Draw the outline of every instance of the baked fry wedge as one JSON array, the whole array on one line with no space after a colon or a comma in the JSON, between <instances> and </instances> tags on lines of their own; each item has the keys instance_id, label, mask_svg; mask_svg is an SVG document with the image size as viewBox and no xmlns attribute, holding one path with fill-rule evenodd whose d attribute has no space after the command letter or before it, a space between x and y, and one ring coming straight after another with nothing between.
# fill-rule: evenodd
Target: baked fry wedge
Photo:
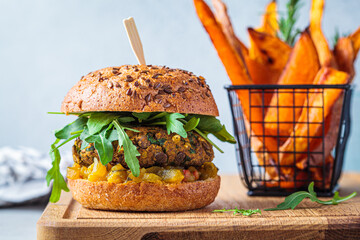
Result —
<instances>
[{"instance_id":1,"label":"baked fry wedge","mask_svg":"<svg viewBox=\"0 0 360 240\"><path fill-rule=\"evenodd\" d=\"M276 37L279 29L279 26L277 18L278 16L277 9L277 5L276 0L272 0L271 2L267 4L264 14L262 16L262 24L259 28L255 29L260 32L266 33Z\"/></svg>"},{"instance_id":2,"label":"baked fry wedge","mask_svg":"<svg viewBox=\"0 0 360 240\"><path fill-rule=\"evenodd\" d=\"M257 31L252 28L248 28L248 31L250 39L250 43L251 45L249 50L249 54L250 58L255 59L273 69L276 69L282 71L286 65L289 58L291 52L291 48L289 45L278 38L269 34Z\"/></svg>"},{"instance_id":3,"label":"baked fry wedge","mask_svg":"<svg viewBox=\"0 0 360 240\"><path fill-rule=\"evenodd\" d=\"M285 68L279 80L278 84L284 85L293 84L309 84L313 83L315 77L320 68L317 52L310 35L308 31L304 31L295 45L288 63ZM306 93L300 93L304 90L298 90L290 91L289 89L280 90L273 95L270 105L265 117L266 126L266 130L272 134L277 135L279 130L280 135L284 136L288 136L293 128L292 122L296 122L300 115L302 110L301 106L303 106L306 97Z\"/></svg>"},{"instance_id":4,"label":"baked fry wedge","mask_svg":"<svg viewBox=\"0 0 360 240\"><path fill-rule=\"evenodd\" d=\"M321 26L322 19L325 2L325 0L313 0L311 5L310 14L310 27L309 27L312 39L314 39L314 43L318 53L321 66L334 67L336 68L336 63L333 56L332 52L329 47L328 43L322 31Z\"/></svg>"},{"instance_id":5,"label":"baked fry wedge","mask_svg":"<svg viewBox=\"0 0 360 240\"><path fill-rule=\"evenodd\" d=\"M319 131L322 126L322 123L330 113L332 108L343 91L340 89L329 89L324 89L322 95L320 92L311 94L309 98L309 103L305 103L310 107L304 106L303 111L302 111L294 130L291 134L290 138L280 147L281 154L280 155L280 165L290 165L298 162L305 152L309 150L310 146L308 143L310 136L310 144ZM325 67L321 69L316 77L317 81L321 84L344 84L348 83L350 77L347 73L331 68ZM285 173L291 172L291 169L287 169ZM307 122L313 123L308 125Z\"/></svg>"}]
</instances>

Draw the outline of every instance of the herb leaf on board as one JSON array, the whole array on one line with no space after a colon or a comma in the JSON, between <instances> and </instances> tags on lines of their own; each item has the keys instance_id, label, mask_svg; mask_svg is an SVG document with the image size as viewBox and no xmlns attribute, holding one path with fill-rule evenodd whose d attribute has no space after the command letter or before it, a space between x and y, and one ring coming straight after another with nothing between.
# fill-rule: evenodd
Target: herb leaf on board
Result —
<instances>
[{"instance_id":1,"label":"herb leaf on board","mask_svg":"<svg viewBox=\"0 0 360 240\"><path fill-rule=\"evenodd\" d=\"M339 197L339 193L335 192L333 199L327 201L323 201L317 198L316 192L314 190L314 182L311 182L308 187L308 192L304 191L302 191L296 192L292 194L285 198L284 202L281 203L274 208L265 209L265 211L284 210L290 209L294 209L300 202L306 198L310 198L311 201L316 202L320 204L327 205L335 205L339 203L350 199L356 196L358 194L355 192L345 197Z\"/></svg>"},{"instance_id":2,"label":"herb leaf on board","mask_svg":"<svg viewBox=\"0 0 360 240\"><path fill-rule=\"evenodd\" d=\"M261 210L257 209L240 209L236 207L233 209L217 209L212 211L215 213L220 213L229 212L233 212L233 215L242 214L240 215L246 216L250 216L257 213L261 214Z\"/></svg>"}]
</instances>

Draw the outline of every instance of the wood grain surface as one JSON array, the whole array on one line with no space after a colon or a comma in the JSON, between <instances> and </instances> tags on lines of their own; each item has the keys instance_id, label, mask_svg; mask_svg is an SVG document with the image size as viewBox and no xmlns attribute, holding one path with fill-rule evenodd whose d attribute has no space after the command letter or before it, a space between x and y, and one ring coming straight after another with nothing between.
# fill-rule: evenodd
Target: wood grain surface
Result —
<instances>
[{"instance_id":1,"label":"wood grain surface","mask_svg":"<svg viewBox=\"0 0 360 240\"><path fill-rule=\"evenodd\" d=\"M246 209L263 209L273 207L283 201L284 197L250 197L246 195L247 190L242 184L238 176L223 176L219 194L214 203L202 209L184 212L149 213L101 211L85 209L72 198L70 193L63 193L59 203L49 203L37 224L37 239L360 239L360 196L338 205L323 206L307 200L300 204L295 210L275 211L262 211L261 215L257 214L250 217L240 216L234 216L230 213L212 213L213 209L231 208L238 207ZM360 194L360 174L347 173L343 175L340 184L340 196L346 195L356 191Z\"/></svg>"}]
</instances>

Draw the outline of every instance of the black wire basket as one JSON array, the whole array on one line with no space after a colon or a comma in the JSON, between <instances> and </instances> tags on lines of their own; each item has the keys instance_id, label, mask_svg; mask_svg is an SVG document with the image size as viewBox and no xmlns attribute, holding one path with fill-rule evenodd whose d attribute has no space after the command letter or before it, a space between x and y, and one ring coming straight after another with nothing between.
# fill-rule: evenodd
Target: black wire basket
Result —
<instances>
[{"instance_id":1,"label":"black wire basket","mask_svg":"<svg viewBox=\"0 0 360 240\"><path fill-rule=\"evenodd\" d=\"M350 130L350 106L352 89L350 85L236 85L224 86L228 93L233 120L235 137L237 141L236 148L236 155L240 177L245 186L249 189L248 196L285 196L293 192L306 189L310 182L314 182L316 190L319 196L332 196L338 187L337 183L342 171L345 149ZM341 93L330 109L327 104L325 95L333 90ZM269 122L264 118L271 107L277 113L276 120ZM280 94L292 94L292 102L279 102ZM288 113L294 113L291 121L283 121L280 116L283 112ZM258 113L260 108L262 115L262 121L254 121L251 116L254 111ZM282 134L279 129L283 123L290 127L289 134ZM282 146L287 141L293 142L292 151L285 151ZM299 111L306 116L304 121L300 122L293 116ZM268 139L273 139L277 146L272 152L268 148ZM238 98L239 94L248 95L248 102L241 103ZM314 95L323 100L318 104L311 105L311 100ZM307 129L306 135L297 136L296 132L298 128ZM260 96L260 105L252 102L254 95ZM305 103L300 106L296 105L296 101L300 97L304 98ZM244 113L243 103L248 105L248 118ZM269 99L273 99L273 95L278 97L276 103L269 104ZM267 128L270 123L275 131L268 133ZM316 121L311 121L313 112L318 114ZM295 149L300 144L307 149L300 151ZM261 134L254 132L255 127L263 129ZM285 164L281 161L284 156L291 160ZM310 131L314 125L318 130L315 134Z\"/></svg>"}]
</instances>

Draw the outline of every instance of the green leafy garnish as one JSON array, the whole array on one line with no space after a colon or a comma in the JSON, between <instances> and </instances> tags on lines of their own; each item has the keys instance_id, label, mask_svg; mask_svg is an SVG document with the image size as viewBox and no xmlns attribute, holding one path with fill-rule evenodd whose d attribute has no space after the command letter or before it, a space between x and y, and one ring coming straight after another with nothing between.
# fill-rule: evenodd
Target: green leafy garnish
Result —
<instances>
[{"instance_id":1,"label":"green leafy garnish","mask_svg":"<svg viewBox=\"0 0 360 240\"><path fill-rule=\"evenodd\" d=\"M192 117L184 126L185 131L188 132L196 128L200 121L200 118L194 117Z\"/></svg>"},{"instance_id":2,"label":"green leafy garnish","mask_svg":"<svg viewBox=\"0 0 360 240\"><path fill-rule=\"evenodd\" d=\"M317 198L316 192L314 190L314 182L311 182L308 187L308 192L304 191L302 191L296 192L292 194L285 198L284 202L281 203L274 208L265 209L265 211L284 210L290 209L294 209L300 202L306 198L310 198L311 202L316 202L320 204L329 205L335 205L339 204L339 203L350 199L356 196L358 194L355 192L345 197L340 197L338 192L335 192L333 199L327 201L323 201Z\"/></svg>"},{"instance_id":3,"label":"green leafy garnish","mask_svg":"<svg viewBox=\"0 0 360 240\"><path fill-rule=\"evenodd\" d=\"M340 37L340 32L338 28L336 28L335 31L335 33L333 37L333 47L334 49L337 44Z\"/></svg>"},{"instance_id":4,"label":"green leafy garnish","mask_svg":"<svg viewBox=\"0 0 360 240\"><path fill-rule=\"evenodd\" d=\"M51 155L53 167L49 170L46 178L49 185L53 179L53 188L50 201L55 203L59 198L62 189L68 191L66 183L60 172L60 154L58 148L78 137L82 140L81 150L85 149L90 143L94 143L94 148L97 150L101 164L105 165L112 161L114 148L111 142L118 141L119 149L124 149L124 159L134 176L139 176L140 170L139 162L137 158L140 154L135 146L130 139L126 131L140 132L132 126L149 126L153 125L166 127L168 134L172 133L176 133L185 139L189 134L186 132L192 131L196 132L221 152L224 152L210 140L207 135L212 134L219 139L226 142L235 143L235 139L228 133L223 125L215 117L162 112L160 113L151 113L145 112L141 113L119 112L89 112L85 113L71 113L79 118L54 133L57 140L51 146L50 155ZM158 144L162 145L165 140L161 139L156 140L152 139ZM51 112L51 114L62 114L64 113ZM191 151L196 152L193 148Z\"/></svg>"},{"instance_id":5,"label":"green leafy garnish","mask_svg":"<svg viewBox=\"0 0 360 240\"><path fill-rule=\"evenodd\" d=\"M294 28L296 22L298 18L298 11L302 5L300 4L300 0L289 0L286 6L287 11L286 12L286 17L281 17L279 23L279 28L280 32L279 36L282 40L286 42L291 46L293 46L295 42L296 37L300 32L300 30Z\"/></svg>"},{"instance_id":6,"label":"green leafy garnish","mask_svg":"<svg viewBox=\"0 0 360 240\"><path fill-rule=\"evenodd\" d=\"M104 113L100 112L96 113L92 113L87 123L88 130L90 135L92 135L99 132L101 129L110 123L115 119L119 117L119 114L113 113Z\"/></svg>"},{"instance_id":7,"label":"green leafy garnish","mask_svg":"<svg viewBox=\"0 0 360 240\"><path fill-rule=\"evenodd\" d=\"M67 125L63 128L60 130L55 131L55 137L59 139L66 139L70 138L73 134L72 133L76 131L80 131L83 130L83 129L87 123L87 120L89 120L85 117L79 117L73 122Z\"/></svg>"},{"instance_id":8,"label":"green leafy garnish","mask_svg":"<svg viewBox=\"0 0 360 240\"><path fill-rule=\"evenodd\" d=\"M141 123L140 119L141 120L145 120L148 119L151 115L151 113L149 112L140 112L142 113L133 112L132 115L137 118L138 118Z\"/></svg>"},{"instance_id":9,"label":"green leafy garnish","mask_svg":"<svg viewBox=\"0 0 360 240\"><path fill-rule=\"evenodd\" d=\"M94 146L98 153L99 154L100 162L105 166L110 162L112 161L113 155L113 146L111 142L107 137L106 139L106 131L103 131L99 134L98 134L94 143Z\"/></svg>"},{"instance_id":10,"label":"green leafy garnish","mask_svg":"<svg viewBox=\"0 0 360 240\"><path fill-rule=\"evenodd\" d=\"M140 153L138 152L136 147L129 138L124 129L117 120L113 120L114 125L117 131L118 137L119 151L123 145L124 151L124 157L125 161L133 174L136 177L138 177L140 173L140 167L139 162L136 156L140 156Z\"/></svg>"},{"instance_id":11,"label":"green leafy garnish","mask_svg":"<svg viewBox=\"0 0 360 240\"><path fill-rule=\"evenodd\" d=\"M50 198L50 202L56 202L60 199L61 190L68 192L69 190L65 181L60 171L60 161L61 159L59 151L55 146L60 140L61 139L56 139L56 141L51 145L50 156L52 160L52 167L47 173L46 177L47 185L49 186L52 179L53 181L53 189Z\"/></svg>"},{"instance_id":12,"label":"green leafy garnish","mask_svg":"<svg viewBox=\"0 0 360 240\"><path fill-rule=\"evenodd\" d=\"M242 214L240 215L246 216L250 216L257 213L261 214L261 210L257 209L240 209L236 207L233 209L220 209L214 210L212 211L216 213L233 212L233 215Z\"/></svg>"},{"instance_id":13,"label":"green leafy garnish","mask_svg":"<svg viewBox=\"0 0 360 240\"><path fill-rule=\"evenodd\" d=\"M179 134L181 137L186 138L187 136L187 134L184 128L184 124L180 121L177 119L181 119L186 117L185 116L179 113L171 113L165 115L166 122L166 126L168 134L169 134L172 132Z\"/></svg>"}]
</instances>

